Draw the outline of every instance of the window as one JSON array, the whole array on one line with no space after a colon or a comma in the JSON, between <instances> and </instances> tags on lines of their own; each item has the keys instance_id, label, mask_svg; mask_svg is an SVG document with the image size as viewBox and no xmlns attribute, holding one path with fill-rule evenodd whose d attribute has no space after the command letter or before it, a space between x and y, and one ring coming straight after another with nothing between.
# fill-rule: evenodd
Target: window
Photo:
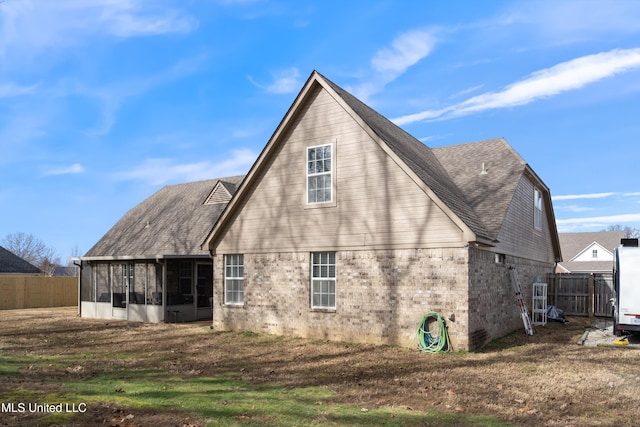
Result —
<instances>
[{"instance_id":1,"label":"window","mask_svg":"<svg viewBox=\"0 0 640 427\"><path fill-rule=\"evenodd\" d=\"M542 230L542 195L540 191L536 188L534 188L534 228L538 230Z\"/></svg>"},{"instance_id":2,"label":"window","mask_svg":"<svg viewBox=\"0 0 640 427\"><path fill-rule=\"evenodd\" d=\"M179 263L179 285L180 293L184 295L192 295L192 263L188 261L184 261Z\"/></svg>"},{"instance_id":3,"label":"window","mask_svg":"<svg viewBox=\"0 0 640 427\"><path fill-rule=\"evenodd\" d=\"M593 249L592 252L592 258L598 258L598 251L597 249Z\"/></svg>"},{"instance_id":4,"label":"window","mask_svg":"<svg viewBox=\"0 0 640 427\"><path fill-rule=\"evenodd\" d=\"M311 296L311 302L312 308L335 309L336 291L335 293L336 283L336 275L335 252L319 252L312 253Z\"/></svg>"},{"instance_id":5,"label":"window","mask_svg":"<svg viewBox=\"0 0 640 427\"><path fill-rule=\"evenodd\" d=\"M332 202L333 198L332 184L333 180L332 173L333 168L332 161L332 144L307 148L307 204L327 203Z\"/></svg>"},{"instance_id":6,"label":"window","mask_svg":"<svg viewBox=\"0 0 640 427\"><path fill-rule=\"evenodd\" d=\"M505 254L496 253L495 255L494 253L494 262L501 265L505 264L506 257Z\"/></svg>"},{"instance_id":7,"label":"window","mask_svg":"<svg viewBox=\"0 0 640 427\"><path fill-rule=\"evenodd\" d=\"M244 268L243 255L225 255L225 304L236 305L242 305L244 302Z\"/></svg>"}]
</instances>

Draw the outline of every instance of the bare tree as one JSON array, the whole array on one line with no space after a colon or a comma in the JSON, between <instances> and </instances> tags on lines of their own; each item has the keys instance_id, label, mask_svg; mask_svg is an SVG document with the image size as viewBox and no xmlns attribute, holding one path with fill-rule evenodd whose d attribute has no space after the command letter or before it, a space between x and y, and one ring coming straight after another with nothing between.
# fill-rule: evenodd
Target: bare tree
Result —
<instances>
[{"instance_id":1,"label":"bare tree","mask_svg":"<svg viewBox=\"0 0 640 427\"><path fill-rule=\"evenodd\" d=\"M621 231L624 233L624 237L627 238L640 237L640 229L635 228L628 226L624 226L617 224L619 225L611 225L601 231Z\"/></svg>"},{"instance_id":2,"label":"bare tree","mask_svg":"<svg viewBox=\"0 0 640 427\"><path fill-rule=\"evenodd\" d=\"M13 253L39 268L42 271L49 276L53 275L56 266L60 264L60 258L57 254L54 248L48 246L43 242L31 234L27 234L22 232L8 234L2 241L2 246Z\"/></svg>"}]
</instances>

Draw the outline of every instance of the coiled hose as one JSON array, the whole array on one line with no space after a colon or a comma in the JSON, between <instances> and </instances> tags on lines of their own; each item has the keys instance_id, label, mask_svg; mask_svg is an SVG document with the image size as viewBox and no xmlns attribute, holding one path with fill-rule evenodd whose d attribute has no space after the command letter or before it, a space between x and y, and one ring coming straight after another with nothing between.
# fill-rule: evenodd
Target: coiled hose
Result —
<instances>
[{"instance_id":1,"label":"coiled hose","mask_svg":"<svg viewBox=\"0 0 640 427\"><path fill-rule=\"evenodd\" d=\"M444 319L437 312L428 312L421 320L418 331L414 339L417 340L417 345L419 350L425 352L434 353L447 352L451 350L447 329ZM433 319L438 324L432 334L429 327L429 321Z\"/></svg>"}]
</instances>

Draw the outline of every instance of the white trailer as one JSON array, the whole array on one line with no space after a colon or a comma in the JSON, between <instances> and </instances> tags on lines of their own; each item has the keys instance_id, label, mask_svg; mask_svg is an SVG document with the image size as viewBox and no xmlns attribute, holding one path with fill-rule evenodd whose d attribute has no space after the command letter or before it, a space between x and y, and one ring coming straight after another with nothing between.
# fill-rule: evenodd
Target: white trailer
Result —
<instances>
[{"instance_id":1,"label":"white trailer","mask_svg":"<svg viewBox=\"0 0 640 427\"><path fill-rule=\"evenodd\" d=\"M615 297L613 301L614 317L614 334L619 336L627 332L635 332L640 331L640 249L638 246L638 239L623 239L621 246L615 249L614 254L613 277L614 277Z\"/></svg>"}]
</instances>

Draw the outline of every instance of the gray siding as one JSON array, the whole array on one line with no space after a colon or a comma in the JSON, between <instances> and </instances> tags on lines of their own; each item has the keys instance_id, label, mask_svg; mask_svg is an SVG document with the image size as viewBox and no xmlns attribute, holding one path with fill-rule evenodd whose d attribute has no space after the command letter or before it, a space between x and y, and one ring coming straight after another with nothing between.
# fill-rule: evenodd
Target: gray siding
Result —
<instances>
[{"instance_id":1,"label":"gray siding","mask_svg":"<svg viewBox=\"0 0 640 427\"><path fill-rule=\"evenodd\" d=\"M257 180L238 215L227 228L216 249L217 253L246 253L333 249L340 248L366 249L416 247L447 247L463 245L462 231L426 194L328 93L323 89L316 92L302 109L283 138L264 174ZM335 203L330 206L314 207L306 205L306 147L334 143L334 161Z\"/></svg>"},{"instance_id":2,"label":"gray siding","mask_svg":"<svg viewBox=\"0 0 640 427\"><path fill-rule=\"evenodd\" d=\"M546 208L544 205L542 211L543 221L541 231L534 228L534 183L523 174L517 186L512 200L507 212L500 232L498 236L498 242L495 251L514 256L553 264L555 260L551 232Z\"/></svg>"}]
</instances>

